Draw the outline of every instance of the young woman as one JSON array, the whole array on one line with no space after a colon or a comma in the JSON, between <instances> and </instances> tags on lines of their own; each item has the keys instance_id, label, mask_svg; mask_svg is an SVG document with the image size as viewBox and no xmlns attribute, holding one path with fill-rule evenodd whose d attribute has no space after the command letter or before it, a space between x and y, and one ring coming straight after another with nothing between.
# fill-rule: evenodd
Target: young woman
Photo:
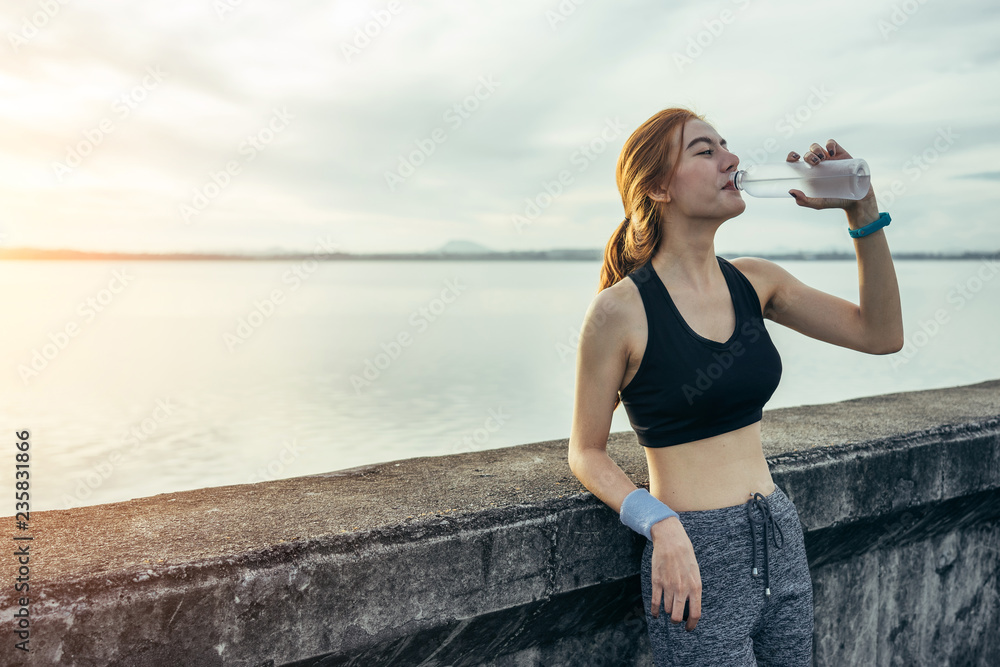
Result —
<instances>
[{"instance_id":1,"label":"young woman","mask_svg":"<svg viewBox=\"0 0 1000 667\"><path fill-rule=\"evenodd\" d=\"M713 127L688 109L670 108L653 115L630 136L618 158L617 183L627 215L607 244L599 291L586 314L578 351L575 405L569 448L570 469L586 488L621 515L621 521L647 538L641 566L642 591L655 665L778 665L788 667L811 664L813 625L812 586L797 508L773 481L762 449L760 422L763 407L779 384L782 363L762 321L766 318L816 339L869 354L888 354L902 349L903 333L898 287L884 229L889 217L879 213L873 189L861 201L807 197L799 190L790 191L799 206L815 209L844 208L859 263L860 306L805 285L775 263L750 256L728 261L715 255L713 238L721 225L745 210L742 194L727 184L739 161ZM647 457L650 490L639 489L605 451L613 414L621 401ZM809 164L852 157L832 139L824 146L813 143L803 158ZM801 159L792 151L787 161Z\"/></svg>"}]
</instances>

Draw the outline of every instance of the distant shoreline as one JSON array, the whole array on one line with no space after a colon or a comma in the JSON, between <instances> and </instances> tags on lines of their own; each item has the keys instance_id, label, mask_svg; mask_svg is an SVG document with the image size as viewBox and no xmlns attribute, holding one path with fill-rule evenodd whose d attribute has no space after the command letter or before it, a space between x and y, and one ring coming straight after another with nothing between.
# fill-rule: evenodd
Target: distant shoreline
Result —
<instances>
[{"instance_id":1,"label":"distant shoreline","mask_svg":"<svg viewBox=\"0 0 1000 667\"><path fill-rule=\"evenodd\" d=\"M587 250L575 249L536 251L482 252L366 253L269 253L249 254L201 253L161 253L96 252L73 250L58 250L27 248L0 249L0 260L124 260L147 261L302 261L306 260L325 261L471 261L600 261L603 257L603 250ZM812 261L845 260L857 261L856 254L847 252L800 252L782 253L722 253L725 258L752 256L772 260L797 260ZM963 260L1000 259L1000 251L988 252L966 252L959 253L892 252L893 260Z\"/></svg>"}]
</instances>

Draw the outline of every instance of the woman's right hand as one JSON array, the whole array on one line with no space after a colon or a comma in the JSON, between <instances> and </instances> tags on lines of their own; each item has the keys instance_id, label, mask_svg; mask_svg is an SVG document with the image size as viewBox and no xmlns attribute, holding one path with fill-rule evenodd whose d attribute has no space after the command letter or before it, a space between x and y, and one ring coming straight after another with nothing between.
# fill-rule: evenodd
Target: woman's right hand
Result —
<instances>
[{"instance_id":1,"label":"woman's right hand","mask_svg":"<svg viewBox=\"0 0 1000 667\"><path fill-rule=\"evenodd\" d=\"M702 586L699 568L690 539L677 517L670 517L654 524L651 529L653 548L651 564L652 602L651 613L654 618L658 618L661 601L672 622L683 622L686 601L688 605L686 631L694 630L701 616L701 600Z\"/></svg>"}]
</instances>

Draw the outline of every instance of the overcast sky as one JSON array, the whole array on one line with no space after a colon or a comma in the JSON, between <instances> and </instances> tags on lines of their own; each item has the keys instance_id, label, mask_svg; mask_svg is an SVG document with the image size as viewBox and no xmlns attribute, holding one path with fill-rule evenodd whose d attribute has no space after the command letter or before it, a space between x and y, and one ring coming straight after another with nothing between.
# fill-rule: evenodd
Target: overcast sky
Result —
<instances>
[{"instance_id":1,"label":"overcast sky","mask_svg":"<svg viewBox=\"0 0 1000 667\"><path fill-rule=\"evenodd\" d=\"M3 56L0 60L0 241L2 245L160 251L334 248L351 252L428 250L459 238L499 249L602 248L624 214L613 171L623 142L638 125L661 108L684 105L706 116L744 163L783 160L786 153L834 138L853 155L868 160L880 208L893 216L886 234L893 251L1000 250L1000 131L1000 7L984 1L847 1L832 3L733 1L663 3L650 1L328 2L233 0L142 2L36 0L2 3ZM755 199L745 194L747 210L723 225L716 237L716 252L853 249L843 210L812 211L785 199Z\"/></svg>"}]
</instances>

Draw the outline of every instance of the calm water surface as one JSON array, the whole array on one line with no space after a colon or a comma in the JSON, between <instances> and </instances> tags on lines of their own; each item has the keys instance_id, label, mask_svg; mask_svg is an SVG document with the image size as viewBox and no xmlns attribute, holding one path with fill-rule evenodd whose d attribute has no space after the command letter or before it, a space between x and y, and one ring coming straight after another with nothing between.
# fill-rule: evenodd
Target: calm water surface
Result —
<instances>
[{"instance_id":1,"label":"calm water surface","mask_svg":"<svg viewBox=\"0 0 1000 667\"><path fill-rule=\"evenodd\" d=\"M0 335L6 354L0 377L4 432L31 429L33 510L60 509L183 490L319 473L375 462L493 448L568 437L572 418L576 340L599 275L599 262L326 262L315 267L296 262L6 262L0 263L0 285L7 322ZM996 332L1000 326L1000 267L985 261L896 261L908 347L896 355L872 356L829 345L768 321L766 325L783 359L783 380L765 409L836 401L885 393L963 385L1000 377ZM858 264L849 261L781 262L806 285L858 302ZM612 431L631 430L622 406L614 414ZM7 489L13 488L13 457L0 471Z\"/></svg>"}]
</instances>

